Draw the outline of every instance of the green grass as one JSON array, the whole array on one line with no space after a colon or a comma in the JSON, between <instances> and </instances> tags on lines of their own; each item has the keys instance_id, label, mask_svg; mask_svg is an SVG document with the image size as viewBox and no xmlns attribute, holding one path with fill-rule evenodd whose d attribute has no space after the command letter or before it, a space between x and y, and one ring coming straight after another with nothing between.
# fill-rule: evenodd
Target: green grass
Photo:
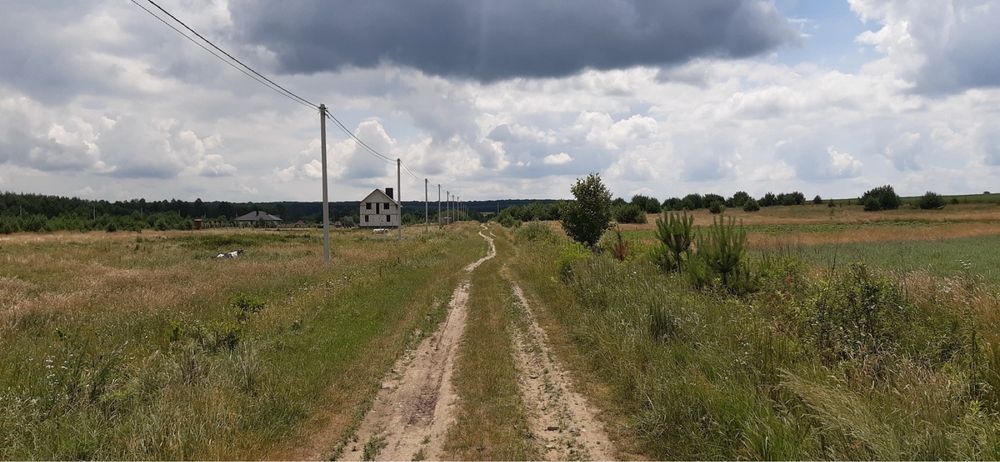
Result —
<instances>
[{"instance_id":1,"label":"green grass","mask_svg":"<svg viewBox=\"0 0 1000 462\"><path fill-rule=\"evenodd\" d=\"M950 286L901 289L894 278L841 271L814 280L794 258L774 255L755 266L763 272L760 292L738 297L717 290L695 291L683 277L666 275L639 259L621 263L599 256L577 264L569 283L560 282L556 263L559 245L523 244L512 267L537 304L547 330L566 335L577 361L566 362L585 388L609 391L596 400L625 422L619 426L620 440L644 457L656 459L992 459L1000 456L1000 400L990 384L1000 383L1000 361L995 334L997 296L973 287Z\"/></svg>"},{"instance_id":2,"label":"green grass","mask_svg":"<svg viewBox=\"0 0 1000 462\"><path fill-rule=\"evenodd\" d=\"M513 354L511 332L514 300L510 288L499 275L500 268L509 258L512 249L508 239L497 237L495 241L497 248L497 257L483 264L473 272L468 306L469 314L453 381L460 400L460 406L456 423L449 431L445 447L448 458L463 460L528 460L537 458L537 453L530 440L524 409L518 389Z\"/></svg>"},{"instance_id":3,"label":"green grass","mask_svg":"<svg viewBox=\"0 0 1000 462\"><path fill-rule=\"evenodd\" d=\"M929 241L889 242L837 244L826 244L804 247L797 250L803 259L825 268L845 265L852 262L863 261L888 270L903 272L918 271L926 271L935 276L976 276L993 285L1000 285L1000 252L994 251L1000 248L1000 235Z\"/></svg>"},{"instance_id":4,"label":"green grass","mask_svg":"<svg viewBox=\"0 0 1000 462\"><path fill-rule=\"evenodd\" d=\"M435 233L398 242L350 232L334 234L334 265L325 269L320 263L318 233L260 233L230 235L185 233L176 235L5 242L0 254L0 364L0 459L112 459L259 458L298 445L321 424L349 428L377 389L380 379L406 345L413 343L415 327L426 333L440 318L459 269L482 254L481 238L470 232ZM217 252L235 247L247 249L244 259L224 261L211 258Z\"/></svg>"}]
</instances>

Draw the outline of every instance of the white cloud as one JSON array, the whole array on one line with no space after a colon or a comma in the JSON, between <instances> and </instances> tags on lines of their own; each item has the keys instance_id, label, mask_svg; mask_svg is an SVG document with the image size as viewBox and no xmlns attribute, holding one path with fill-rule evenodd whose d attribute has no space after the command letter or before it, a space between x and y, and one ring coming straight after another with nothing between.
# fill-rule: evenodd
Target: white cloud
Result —
<instances>
[{"instance_id":1,"label":"white cloud","mask_svg":"<svg viewBox=\"0 0 1000 462\"><path fill-rule=\"evenodd\" d=\"M828 161L824 168L825 175L830 178L851 178L859 176L861 174L863 163L847 152L839 152L832 146L827 147Z\"/></svg>"},{"instance_id":2,"label":"white cloud","mask_svg":"<svg viewBox=\"0 0 1000 462\"><path fill-rule=\"evenodd\" d=\"M559 152L561 153L546 155L542 162L547 165L563 165L569 163L574 159L570 155L564 152Z\"/></svg>"}]
</instances>

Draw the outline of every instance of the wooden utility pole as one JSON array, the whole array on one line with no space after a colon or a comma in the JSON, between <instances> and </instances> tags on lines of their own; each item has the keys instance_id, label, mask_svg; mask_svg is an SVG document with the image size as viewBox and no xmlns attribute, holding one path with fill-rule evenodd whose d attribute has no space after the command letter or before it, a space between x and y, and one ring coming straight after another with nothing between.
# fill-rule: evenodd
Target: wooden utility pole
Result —
<instances>
[{"instance_id":1,"label":"wooden utility pole","mask_svg":"<svg viewBox=\"0 0 1000 462\"><path fill-rule=\"evenodd\" d=\"M397 230L397 240L401 240L403 211L402 213L401 188L401 160L397 157L397 189L396 193L398 200L398 208L400 216L398 225Z\"/></svg>"},{"instance_id":2,"label":"wooden utility pole","mask_svg":"<svg viewBox=\"0 0 1000 462\"><path fill-rule=\"evenodd\" d=\"M428 186L429 180L425 177L425 232L429 231L429 205Z\"/></svg>"},{"instance_id":3,"label":"wooden utility pole","mask_svg":"<svg viewBox=\"0 0 1000 462\"><path fill-rule=\"evenodd\" d=\"M437 218L439 226L440 227L442 223L441 206L441 186L439 183L437 188L438 196L438 203Z\"/></svg>"},{"instance_id":4,"label":"wooden utility pole","mask_svg":"<svg viewBox=\"0 0 1000 462\"><path fill-rule=\"evenodd\" d=\"M445 223L447 225L450 220L450 196L451 198L450 191L446 191L445 206L445 210L446 218L448 218Z\"/></svg>"},{"instance_id":5,"label":"wooden utility pole","mask_svg":"<svg viewBox=\"0 0 1000 462\"><path fill-rule=\"evenodd\" d=\"M323 257L325 265L329 265L331 260L329 242L329 213L328 190L327 165L326 128L326 108L325 104L321 104L319 108L321 123L321 149L322 187L322 194L323 208L322 212L323 226Z\"/></svg>"}]
</instances>

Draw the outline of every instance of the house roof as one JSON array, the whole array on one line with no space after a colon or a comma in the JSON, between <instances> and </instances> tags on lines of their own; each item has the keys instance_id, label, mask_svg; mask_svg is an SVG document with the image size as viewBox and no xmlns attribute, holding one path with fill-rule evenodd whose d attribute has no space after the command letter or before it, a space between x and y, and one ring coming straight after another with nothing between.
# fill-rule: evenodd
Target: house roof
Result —
<instances>
[{"instance_id":1,"label":"house roof","mask_svg":"<svg viewBox=\"0 0 1000 462\"><path fill-rule=\"evenodd\" d=\"M375 189L363 199L362 198L362 202L366 202L373 198L380 202L390 201L395 203L394 199L389 197L383 190L379 189Z\"/></svg>"},{"instance_id":2,"label":"house roof","mask_svg":"<svg viewBox=\"0 0 1000 462\"><path fill-rule=\"evenodd\" d=\"M283 221L280 217L275 216L262 211L254 211L236 218L236 221Z\"/></svg>"}]
</instances>

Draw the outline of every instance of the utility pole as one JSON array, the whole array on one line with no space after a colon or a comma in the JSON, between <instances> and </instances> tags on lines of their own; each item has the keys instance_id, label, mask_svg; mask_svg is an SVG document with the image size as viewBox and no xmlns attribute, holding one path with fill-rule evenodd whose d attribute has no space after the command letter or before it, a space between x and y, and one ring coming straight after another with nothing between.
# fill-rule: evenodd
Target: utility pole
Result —
<instances>
[{"instance_id":1,"label":"utility pole","mask_svg":"<svg viewBox=\"0 0 1000 462\"><path fill-rule=\"evenodd\" d=\"M445 206L445 213L447 218L450 219L450 191L446 191ZM447 219L445 223L447 226Z\"/></svg>"},{"instance_id":2,"label":"utility pole","mask_svg":"<svg viewBox=\"0 0 1000 462\"><path fill-rule=\"evenodd\" d=\"M429 205L428 186L429 180L425 177L425 232L429 231Z\"/></svg>"},{"instance_id":3,"label":"utility pole","mask_svg":"<svg viewBox=\"0 0 1000 462\"><path fill-rule=\"evenodd\" d=\"M329 242L329 212L328 189L327 166L326 127L326 108L325 104L321 104L319 108L321 123L321 146L322 190L322 194L323 208L322 212L323 226L323 257L325 265L329 265L331 260Z\"/></svg>"},{"instance_id":4,"label":"utility pole","mask_svg":"<svg viewBox=\"0 0 1000 462\"><path fill-rule=\"evenodd\" d=\"M398 208L400 217L397 229L397 240L401 240L402 224L402 219L403 215L402 211L401 188L401 160L397 157L397 188Z\"/></svg>"},{"instance_id":5,"label":"utility pole","mask_svg":"<svg viewBox=\"0 0 1000 462\"><path fill-rule=\"evenodd\" d=\"M441 206L441 186L439 183L437 186L438 198L438 202L437 219L439 226L440 227L442 223Z\"/></svg>"}]
</instances>

